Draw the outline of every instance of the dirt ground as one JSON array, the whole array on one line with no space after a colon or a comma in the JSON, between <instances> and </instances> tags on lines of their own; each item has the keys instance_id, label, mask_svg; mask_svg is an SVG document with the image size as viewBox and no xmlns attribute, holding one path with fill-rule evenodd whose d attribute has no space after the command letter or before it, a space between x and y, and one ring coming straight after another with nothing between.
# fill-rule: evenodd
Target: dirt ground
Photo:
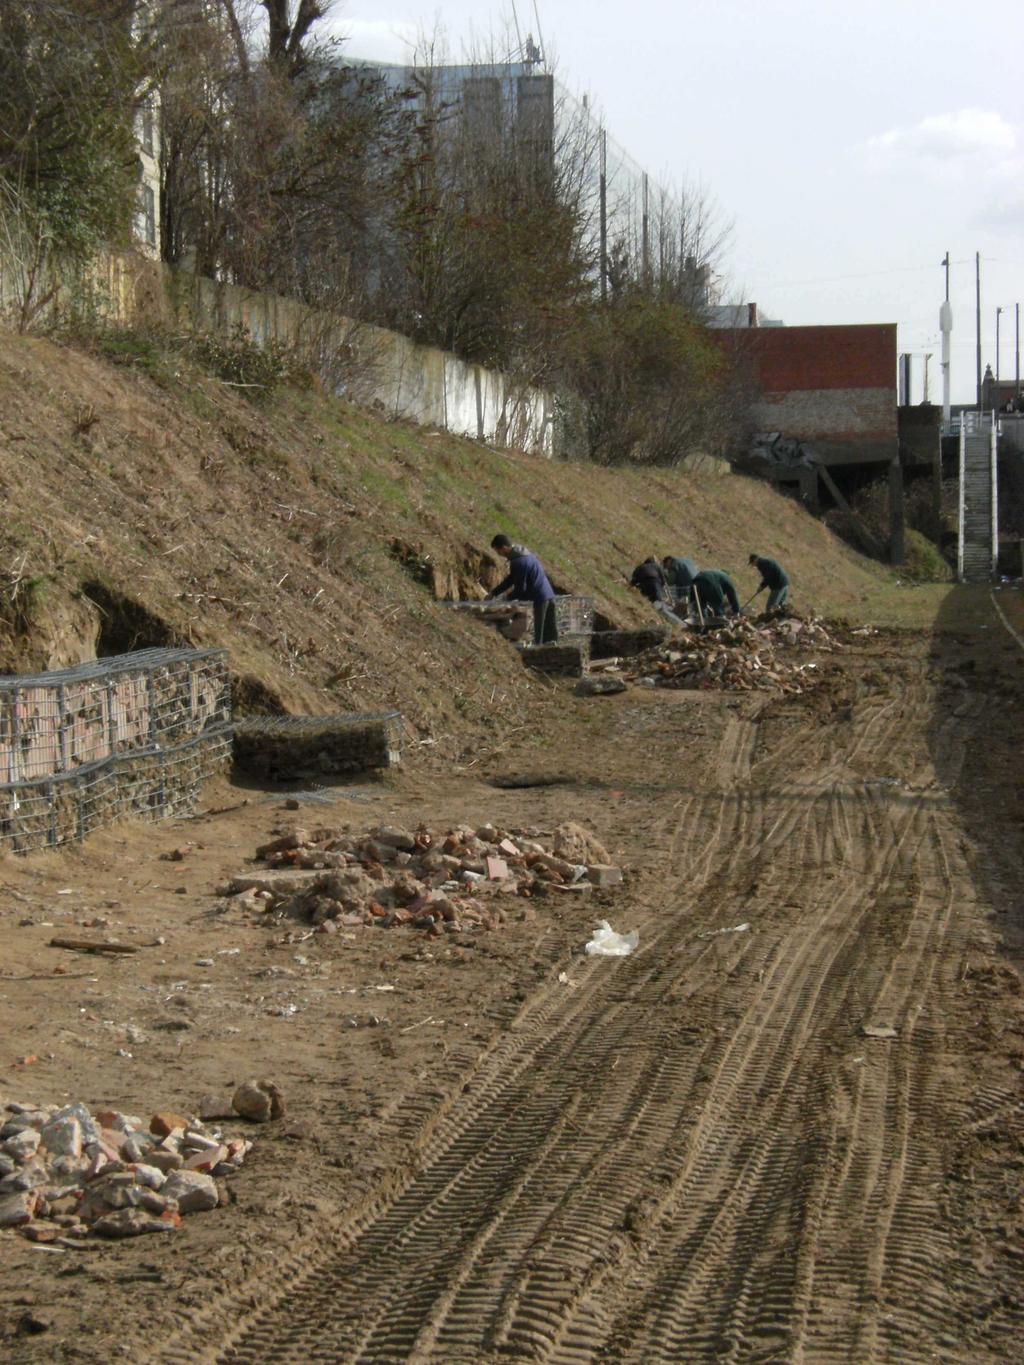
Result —
<instances>
[{"instance_id":1,"label":"dirt ground","mask_svg":"<svg viewBox=\"0 0 1024 1365\"><path fill-rule=\"evenodd\" d=\"M174 1235L56 1250L1 1233L0 1353L12 1361L321 1362L960 1362L971 1365L1022 1360L1022 1270L1024 869L1019 764L1024 657L981 589L953 593L934 631L851 635L825 687L799 698L646 690L566 702L493 756L453 776L417 763L288 811L282 793L220 783L206 791L205 808L238 808L164 826L121 826L72 851L0 863L0 1095L8 1099L186 1111L252 1074L276 1081L289 1107L283 1120L245 1130L258 1141L220 1210L187 1218ZM301 825L490 822L549 830L567 818L587 824L628 871L621 888L508 903L500 929L439 941L407 928L306 936L306 926L225 908L215 889L271 834ZM102 931L140 947L124 959L86 957L48 946L54 934ZM638 952L614 961L581 953L596 919L641 933ZM495 786L510 775L548 779L542 786ZM187 840L196 846L181 863L159 857ZM1022 605L1005 592L1000 603L1024 626Z\"/></svg>"}]
</instances>

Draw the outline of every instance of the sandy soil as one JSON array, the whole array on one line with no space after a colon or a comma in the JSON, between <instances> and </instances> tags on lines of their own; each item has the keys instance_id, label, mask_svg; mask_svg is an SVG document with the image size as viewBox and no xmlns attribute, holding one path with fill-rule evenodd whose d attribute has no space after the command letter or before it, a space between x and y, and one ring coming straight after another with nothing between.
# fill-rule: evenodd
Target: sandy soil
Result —
<instances>
[{"instance_id":1,"label":"sandy soil","mask_svg":"<svg viewBox=\"0 0 1024 1365\"><path fill-rule=\"evenodd\" d=\"M223 1209L188 1218L176 1235L58 1252L1 1234L0 1352L13 1361L371 1362L598 1361L1004 1362L1021 1358L1022 952L1020 743L1021 651L979 594L971 627L853 637L826 689L795 699L642 691L566 704L493 758L453 777L419 767L334 793L332 802L285 811L281 793L227 787L208 790L206 806L248 805L188 822L113 830L80 849L0 864L0 1090L6 1098L112 1104L137 1113L194 1107L201 1095L258 1073L278 1082L290 1112L264 1128ZM621 889L511 903L502 929L440 944L406 928L303 938L303 926L225 910L214 890L269 834L301 824L484 821L549 829L568 817L587 823L629 871ZM94 924L140 948L124 960L86 958L48 946L56 932L94 933ZM639 952L616 962L581 955L594 919L641 930ZM501 789L492 779L526 773L564 779L552 785ZM188 840L196 846L180 864L158 855Z\"/></svg>"}]
</instances>

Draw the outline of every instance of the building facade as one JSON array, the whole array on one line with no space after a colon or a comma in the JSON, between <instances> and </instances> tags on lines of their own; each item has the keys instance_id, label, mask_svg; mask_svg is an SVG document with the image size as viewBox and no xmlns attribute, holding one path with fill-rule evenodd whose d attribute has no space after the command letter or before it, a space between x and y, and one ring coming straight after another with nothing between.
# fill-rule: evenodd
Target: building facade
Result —
<instances>
[{"instance_id":1,"label":"building facade","mask_svg":"<svg viewBox=\"0 0 1024 1365\"><path fill-rule=\"evenodd\" d=\"M135 128L138 156L139 178L137 205L133 223L133 242L138 252L157 260L160 255L160 185L160 104L158 91L153 90L141 103L135 117Z\"/></svg>"}]
</instances>

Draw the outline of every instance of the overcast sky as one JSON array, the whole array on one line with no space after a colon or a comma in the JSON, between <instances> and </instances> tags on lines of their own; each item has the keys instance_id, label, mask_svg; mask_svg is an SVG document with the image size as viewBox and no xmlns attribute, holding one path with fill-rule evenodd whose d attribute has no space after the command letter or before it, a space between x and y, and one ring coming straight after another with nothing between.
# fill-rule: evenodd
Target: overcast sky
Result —
<instances>
[{"instance_id":1,"label":"overcast sky","mask_svg":"<svg viewBox=\"0 0 1024 1365\"><path fill-rule=\"evenodd\" d=\"M974 252L982 253L982 361L995 367L995 309L1001 305L1001 376L1015 375L1015 303L1024 303L1024 97L1021 92L1024 9L1016 0L993 0L973 7L953 0L570 0L536 0L544 48L562 82L604 110L608 131L657 179L701 184L734 227L723 266L725 298L756 301L764 313L790 324L898 322L900 351L931 352L931 398L941 402L938 311L943 295L942 257L950 250L953 312L953 401L973 402L975 378ZM440 25L455 56L471 38L505 33L513 8L502 0L341 0L334 17L350 55L403 62L420 36ZM516 0L520 31L539 35L533 0ZM923 361L916 358L916 401L920 401Z\"/></svg>"}]
</instances>

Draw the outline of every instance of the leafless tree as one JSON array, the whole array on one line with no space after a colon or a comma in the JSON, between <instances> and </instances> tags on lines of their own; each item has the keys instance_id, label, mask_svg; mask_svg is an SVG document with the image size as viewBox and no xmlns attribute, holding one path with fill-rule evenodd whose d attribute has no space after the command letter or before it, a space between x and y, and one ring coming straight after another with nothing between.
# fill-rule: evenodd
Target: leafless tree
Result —
<instances>
[{"instance_id":1,"label":"leafless tree","mask_svg":"<svg viewBox=\"0 0 1024 1365\"><path fill-rule=\"evenodd\" d=\"M248 0L168 0L163 12L164 80L164 256L174 263L193 261L200 274L295 294L308 301L328 295L336 299L342 282L354 280L353 258L366 247L366 226L376 207L388 151L388 105L375 74L343 64L334 41L316 29L330 7L303 0L296 4Z\"/></svg>"}]
</instances>

